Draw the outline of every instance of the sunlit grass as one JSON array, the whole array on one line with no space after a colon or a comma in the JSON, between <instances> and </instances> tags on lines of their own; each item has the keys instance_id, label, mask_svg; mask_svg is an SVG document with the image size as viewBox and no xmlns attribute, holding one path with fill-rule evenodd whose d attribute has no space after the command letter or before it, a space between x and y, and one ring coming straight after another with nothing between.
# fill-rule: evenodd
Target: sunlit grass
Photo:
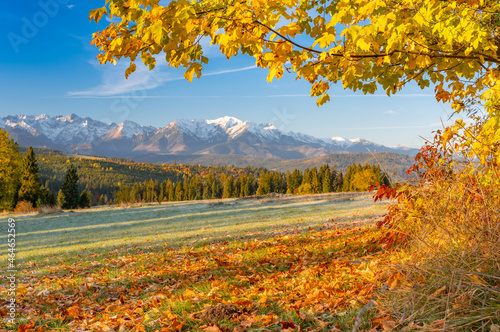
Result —
<instances>
[{"instance_id":1,"label":"sunlit grass","mask_svg":"<svg viewBox=\"0 0 500 332\"><path fill-rule=\"evenodd\" d=\"M360 304L365 303L374 290L371 285L377 281L373 270L380 258L372 265L347 262L353 259L370 259L379 253L381 248L372 238L378 230L358 227L373 222L384 210L384 204L374 204L370 196L325 194L315 196L195 202L88 210L16 217L20 292L19 299L26 311L34 310L38 313L30 319L24 311L20 312L20 324L31 322L37 325L68 330L91 323L93 330L107 330L98 324L104 323L118 330L120 324L138 330L154 331L162 327L174 331L177 323L185 324L182 331L198 331L204 323L196 319L196 314L208 305L219 303L235 303L245 314L236 321L226 319L218 323L231 329L250 319L253 325L245 331L281 330L278 322L292 320L304 328L311 327L315 331L327 331L337 323L345 327L352 326L352 318ZM119 323L122 311L139 321ZM6 252L6 236L0 237L1 251ZM0 224L5 230L7 218L2 218ZM76 305L71 303L76 298L84 299ZM339 316L333 308L342 308ZM93 319L84 320L85 315L92 315Z\"/></svg>"},{"instance_id":2,"label":"sunlit grass","mask_svg":"<svg viewBox=\"0 0 500 332\"><path fill-rule=\"evenodd\" d=\"M86 250L99 250L126 245L140 244L145 242L174 245L187 244L194 242L203 242L229 238L262 232L271 234L278 228L289 228L305 226L312 227L319 226L330 218L336 219L361 217L382 211L382 205L371 205L371 198L365 196L350 200L341 200L337 195L322 195L317 197L299 198L283 200L229 200L221 204L191 202L171 204L135 207L86 210L73 212L60 212L48 215L19 216L16 220L17 260L22 260L57 254L65 255ZM7 218L1 218L0 223L0 247L2 260L6 259L7 242L6 237Z\"/></svg>"}]
</instances>

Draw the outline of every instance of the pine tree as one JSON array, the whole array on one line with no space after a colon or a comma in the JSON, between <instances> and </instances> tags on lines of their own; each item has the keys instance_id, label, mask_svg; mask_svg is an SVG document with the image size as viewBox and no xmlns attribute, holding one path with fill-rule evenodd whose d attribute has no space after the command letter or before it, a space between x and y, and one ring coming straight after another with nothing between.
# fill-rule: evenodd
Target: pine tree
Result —
<instances>
[{"instance_id":1,"label":"pine tree","mask_svg":"<svg viewBox=\"0 0 500 332\"><path fill-rule=\"evenodd\" d=\"M151 180L147 183L146 190L146 202L152 202L154 201L155 193L154 187L154 183L152 179L149 179Z\"/></svg>"},{"instance_id":2,"label":"pine tree","mask_svg":"<svg viewBox=\"0 0 500 332\"><path fill-rule=\"evenodd\" d=\"M302 183L303 179L303 176L300 170L296 169L292 172L291 178L291 182L289 184L288 182L289 189L291 194L296 194L298 189Z\"/></svg>"},{"instance_id":3,"label":"pine tree","mask_svg":"<svg viewBox=\"0 0 500 332\"><path fill-rule=\"evenodd\" d=\"M214 180L211 187L212 187L212 197L213 199L222 197L221 182L218 178L214 178Z\"/></svg>"},{"instance_id":4,"label":"pine tree","mask_svg":"<svg viewBox=\"0 0 500 332\"><path fill-rule=\"evenodd\" d=\"M241 188L240 193L240 197L250 196L249 183L248 177L246 174L242 174L242 175L240 178Z\"/></svg>"},{"instance_id":5,"label":"pine tree","mask_svg":"<svg viewBox=\"0 0 500 332\"><path fill-rule=\"evenodd\" d=\"M306 168L303 173L303 175L302 180L300 185L307 184L311 184L310 172L309 168Z\"/></svg>"},{"instance_id":6,"label":"pine tree","mask_svg":"<svg viewBox=\"0 0 500 332\"><path fill-rule=\"evenodd\" d=\"M90 192L88 192L85 190L83 190L79 198L79 207L82 208L87 208L91 206L91 200L89 197Z\"/></svg>"},{"instance_id":7,"label":"pine tree","mask_svg":"<svg viewBox=\"0 0 500 332\"><path fill-rule=\"evenodd\" d=\"M165 197L165 195L166 181L163 181L160 186L160 189L159 194L157 198L158 203L160 203L164 201Z\"/></svg>"},{"instance_id":8,"label":"pine tree","mask_svg":"<svg viewBox=\"0 0 500 332\"><path fill-rule=\"evenodd\" d=\"M129 192L129 198L126 200L129 202L135 203L143 201L142 200L141 191L141 187L139 183L135 183Z\"/></svg>"},{"instance_id":9,"label":"pine tree","mask_svg":"<svg viewBox=\"0 0 500 332\"><path fill-rule=\"evenodd\" d=\"M177 181L176 185L175 186L175 193L174 195L175 201L182 201L184 198L184 191L183 186L181 182L182 181Z\"/></svg>"},{"instance_id":10,"label":"pine tree","mask_svg":"<svg viewBox=\"0 0 500 332\"><path fill-rule=\"evenodd\" d=\"M285 184L281 175L279 172L274 172L274 174L272 178L273 188L273 190L272 191L276 193L285 193L286 191L286 184Z\"/></svg>"},{"instance_id":11,"label":"pine tree","mask_svg":"<svg viewBox=\"0 0 500 332\"><path fill-rule=\"evenodd\" d=\"M58 193L57 200L58 205L62 208L64 205L65 207L65 202L64 195L62 189L60 189Z\"/></svg>"},{"instance_id":12,"label":"pine tree","mask_svg":"<svg viewBox=\"0 0 500 332\"><path fill-rule=\"evenodd\" d=\"M287 189L286 190L286 194L293 194L293 191L291 187L292 185L292 176L290 171L288 170L287 169L286 178L286 185Z\"/></svg>"},{"instance_id":13,"label":"pine tree","mask_svg":"<svg viewBox=\"0 0 500 332\"><path fill-rule=\"evenodd\" d=\"M39 172L37 163L35 155L32 147L30 146L23 160L23 164L21 172L21 177L20 182L21 186L18 192L18 200L20 201L24 200L25 201L31 202L34 207L38 200L40 194L41 186L39 179Z\"/></svg>"},{"instance_id":14,"label":"pine tree","mask_svg":"<svg viewBox=\"0 0 500 332\"><path fill-rule=\"evenodd\" d=\"M351 181L352 176L356 167L354 163L352 166L348 166L346 172L345 177L344 175L342 186L342 190L343 192L347 192L350 191Z\"/></svg>"},{"instance_id":15,"label":"pine tree","mask_svg":"<svg viewBox=\"0 0 500 332\"><path fill-rule=\"evenodd\" d=\"M189 200L189 181L187 177L188 176L184 176L183 185L183 196L182 200Z\"/></svg>"},{"instance_id":16,"label":"pine tree","mask_svg":"<svg viewBox=\"0 0 500 332\"><path fill-rule=\"evenodd\" d=\"M311 182L310 181L312 193L318 193L322 190L320 190L320 185L321 185L318 178L318 174L316 166L314 166L309 172L309 176L308 176Z\"/></svg>"},{"instance_id":17,"label":"pine tree","mask_svg":"<svg viewBox=\"0 0 500 332\"><path fill-rule=\"evenodd\" d=\"M37 202L36 206L39 208L43 206L52 206L56 205L56 200L53 193L46 187L42 186L40 190L40 193Z\"/></svg>"},{"instance_id":18,"label":"pine tree","mask_svg":"<svg viewBox=\"0 0 500 332\"><path fill-rule=\"evenodd\" d=\"M322 179L322 192L324 193L328 193L332 191L332 185L330 169L329 168L327 164L326 167L325 166L324 171Z\"/></svg>"},{"instance_id":19,"label":"pine tree","mask_svg":"<svg viewBox=\"0 0 500 332\"><path fill-rule=\"evenodd\" d=\"M76 167L72 164L66 173L64 181L61 189L64 195L64 203L61 208L68 209L72 209L77 208L79 204L78 183L78 177Z\"/></svg>"},{"instance_id":20,"label":"pine tree","mask_svg":"<svg viewBox=\"0 0 500 332\"><path fill-rule=\"evenodd\" d=\"M342 191L342 187L344 182L344 176L342 172L340 172L337 179L336 184L335 190L336 192L340 192Z\"/></svg>"},{"instance_id":21,"label":"pine tree","mask_svg":"<svg viewBox=\"0 0 500 332\"><path fill-rule=\"evenodd\" d=\"M234 176L232 175L228 177L227 177L224 183L223 190L222 198L229 198L233 196L234 186Z\"/></svg>"},{"instance_id":22,"label":"pine tree","mask_svg":"<svg viewBox=\"0 0 500 332\"><path fill-rule=\"evenodd\" d=\"M173 201L175 200L174 187L173 183L170 179L167 181L166 190L166 196L168 201Z\"/></svg>"},{"instance_id":23,"label":"pine tree","mask_svg":"<svg viewBox=\"0 0 500 332\"><path fill-rule=\"evenodd\" d=\"M16 206L19 187L19 182L21 163L21 158L17 144L12 140L10 138L8 133L2 129L0 129L0 211L7 210L11 210Z\"/></svg>"},{"instance_id":24,"label":"pine tree","mask_svg":"<svg viewBox=\"0 0 500 332\"><path fill-rule=\"evenodd\" d=\"M271 174L268 172L261 172L259 179L259 181L257 191L257 195L265 195L270 193L272 184L271 183Z\"/></svg>"}]
</instances>

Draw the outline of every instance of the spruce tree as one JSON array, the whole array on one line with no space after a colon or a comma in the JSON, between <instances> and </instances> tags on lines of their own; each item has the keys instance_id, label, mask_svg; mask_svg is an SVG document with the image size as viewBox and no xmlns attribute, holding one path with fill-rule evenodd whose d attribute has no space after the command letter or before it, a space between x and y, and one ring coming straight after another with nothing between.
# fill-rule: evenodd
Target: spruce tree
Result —
<instances>
[{"instance_id":1,"label":"spruce tree","mask_svg":"<svg viewBox=\"0 0 500 332\"><path fill-rule=\"evenodd\" d=\"M314 166L309 172L308 179L309 177L310 181L311 189L312 193L318 193L321 191L320 188L320 183L318 178L318 174L316 166Z\"/></svg>"},{"instance_id":2,"label":"spruce tree","mask_svg":"<svg viewBox=\"0 0 500 332\"><path fill-rule=\"evenodd\" d=\"M57 200L58 205L62 208L64 205L65 207L65 202L64 195L62 189L60 189L58 193Z\"/></svg>"},{"instance_id":3,"label":"spruce tree","mask_svg":"<svg viewBox=\"0 0 500 332\"><path fill-rule=\"evenodd\" d=\"M79 198L79 207L82 208L87 208L91 206L91 200L90 196L91 194L85 190L83 190Z\"/></svg>"},{"instance_id":4,"label":"spruce tree","mask_svg":"<svg viewBox=\"0 0 500 332\"><path fill-rule=\"evenodd\" d=\"M39 197L36 206L39 208L43 206L52 206L56 205L56 200L53 193L45 186L41 186Z\"/></svg>"},{"instance_id":5,"label":"spruce tree","mask_svg":"<svg viewBox=\"0 0 500 332\"><path fill-rule=\"evenodd\" d=\"M170 179L167 181L166 190L166 196L168 201L174 201L174 196L175 198L174 192L174 188L173 183Z\"/></svg>"},{"instance_id":6,"label":"spruce tree","mask_svg":"<svg viewBox=\"0 0 500 332\"><path fill-rule=\"evenodd\" d=\"M343 192L347 192L350 191L351 181L355 168L356 167L354 163L352 166L348 166L346 172L346 173L343 179L342 190Z\"/></svg>"},{"instance_id":7,"label":"spruce tree","mask_svg":"<svg viewBox=\"0 0 500 332\"><path fill-rule=\"evenodd\" d=\"M255 190L256 184L255 186L255 181L253 173L250 173L248 177L248 195L252 195L255 194Z\"/></svg>"},{"instance_id":8,"label":"spruce tree","mask_svg":"<svg viewBox=\"0 0 500 332\"><path fill-rule=\"evenodd\" d=\"M233 196L234 186L234 176L232 175L228 177L227 177L225 181L224 182L222 198L229 198Z\"/></svg>"},{"instance_id":9,"label":"spruce tree","mask_svg":"<svg viewBox=\"0 0 500 332\"><path fill-rule=\"evenodd\" d=\"M341 192L343 188L342 188L344 181L344 177L342 172L340 172L337 179L335 190L337 192Z\"/></svg>"},{"instance_id":10,"label":"spruce tree","mask_svg":"<svg viewBox=\"0 0 500 332\"><path fill-rule=\"evenodd\" d=\"M30 146L24 158L21 173L20 184L20 188L18 192L18 200L31 202L34 207L37 202L40 195L41 185L39 179L39 172L37 163L35 155L32 147Z\"/></svg>"},{"instance_id":11,"label":"spruce tree","mask_svg":"<svg viewBox=\"0 0 500 332\"><path fill-rule=\"evenodd\" d=\"M175 196L175 201L182 201L184 198L184 191L183 186L181 181L177 181L175 187L175 191L174 198Z\"/></svg>"},{"instance_id":12,"label":"spruce tree","mask_svg":"<svg viewBox=\"0 0 500 332\"><path fill-rule=\"evenodd\" d=\"M261 172L258 183L258 186L256 194L259 195L265 195L270 193L272 184L271 183L271 174L267 172Z\"/></svg>"},{"instance_id":13,"label":"spruce tree","mask_svg":"<svg viewBox=\"0 0 500 332\"><path fill-rule=\"evenodd\" d=\"M331 183L332 183L331 179L331 175L329 167L325 167L325 168L322 180L322 192L324 193L328 193L332 191L332 187Z\"/></svg>"},{"instance_id":14,"label":"spruce tree","mask_svg":"<svg viewBox=\"0 0 500 332\"><path fill-rule=\"evenodd\" d=\"M63 184L61 188L64 196L64 203L61 207L65 209L72 209L77 208L79 204L78 183L78 177L76 167L72 164L71 164L65 176Z\"/></svg>"}]
</instances>

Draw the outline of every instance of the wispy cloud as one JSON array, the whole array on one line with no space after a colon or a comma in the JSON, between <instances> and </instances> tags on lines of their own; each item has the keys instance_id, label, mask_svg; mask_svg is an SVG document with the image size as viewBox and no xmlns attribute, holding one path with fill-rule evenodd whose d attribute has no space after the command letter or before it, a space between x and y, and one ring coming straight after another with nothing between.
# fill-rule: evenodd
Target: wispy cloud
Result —
<instances>
[{"instance_id":1,"label":"wispy cloud","mask_svg":"<svg viewBox=\"0 0 500 332\"><path fill-rule=\"evenodd\" d=\"M434 124L430 124L428 125L405 126L389 126L369 127L363 127L343 128L334 128L334 130L377 130L398 129L407 129L428 128L433 128L438 127Z\"/></svg>"},{"instance_id":2,"label":"wispy cloud","mask_svg":"<svg viewBox=\"0 0 500 332\"><path fill-rule=\"evenodd\" d=\"M151 71L145 66L138 65L136 71L126 79L124 73L129 63L122 62L118 62L116 66L99 66L93 59L91 64L95 66L98 70L102 72L102 82L98 85L92 88L85 90L67 92L67 97L94 98L102 98L118 96L124 97L128 94L132 94L137 91L148 90L153 89L171 81L184 80L184 76L173 70L164 70L167 66L166 62L158 61L155 70ZM203 76L211 76L220 75L249 70L257 68L256 66L249 66L241 68L220 70L219 71L204 73ZM165 98L165 96L141 96L141 98Z\"/></svg>"},{"instance_id":3,"label":"wispy cloud","mask_svg":"<svg viewBox=\"0 0 500 332\"><path fill-rule=\"evenodd\" d=\"M397 115L398 113L392 110L388 110L384 112L384 114L393 115Z\"/></svg>"},{"instance_id":4,"label":"wispy cloud","mask_svg":"<svg viewBox=\"0 0 500 332\"><path fill-rule=\"evenodd\" d=\"M254 66L249 66L241 68L236 69L232 69L217 71L217 72L202 74L205 76L209 76L225 74L230 73L244 71L258 68L257 66L253 65Z\"/></svg>"},{"instance_id":5,"label":"wispy cloud","mask_svg":"<svg viewBox=\"0 0 500 332\"><path fill-rule=\"evenodd\" d=\"M120 23L121 21L122 20L117 17L110 18L109 16L105 16L105 20L110 23Z\"/></svg>"},{"instance_id":6,"label":"wispy cloud","mask_svg":"<svg viewBox=\"0 0 500 332\"><path fill-rule=\"evenodd\" d=\"M359 94L330 94L330 98L378 98L382 97L393 98L397 97L402 98L428 97L434 97L434 94L396 94L389 97L385 94L369 94L365 95ZM275 94L277 95L257 96L243 96L250 98L268 98L291 97L311 97L310 94Z\"/></svg>"}]
</instances>

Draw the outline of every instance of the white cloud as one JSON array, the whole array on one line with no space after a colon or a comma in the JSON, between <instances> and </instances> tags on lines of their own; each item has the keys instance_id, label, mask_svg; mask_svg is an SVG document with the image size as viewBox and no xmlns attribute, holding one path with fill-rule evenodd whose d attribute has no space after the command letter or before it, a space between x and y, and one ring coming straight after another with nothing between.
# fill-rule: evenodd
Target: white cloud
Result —
<instances>
[{"instance_id":1,"label":"white cloud","mask_svg":"<svg viewBox=\"0 0 500 332\"><path fill-rule=\"evenodd\" d=\"M392 110L388 110L384 112L384 114L393 115L397 115L398 113Z\"/></svg>"},{"instance_id":2,"label":"white cloud","mask_svg":"<svg viewBox=\"0 0 500 332\"><path fill-rule=\"evenodd\" d=\"M121 19L117 17L110 18L109 16L105 16L105 20L110 23L120 23L121 21Z\"/></svg>"},{"instance_id":3,"label":"white cloud","mask_svg":"<svg viewBox=\"0 0 500 332\"><path fill-rule=\"evenodd\" d=\"M151 71L145 65L138 64L135 72L126 79L124 73L129 64L128 62L120 61L114 66L110 65L100 66L95 60L91 60L91 64L98 70L102 72L102 82L98 85L90 89L78 91L67 91L67 97L100 97L122 95L132 93L136 91L147 90L153 89L171 81L184 80L184 76L179 72L173 69L168 69L168 64L164 61L158 61L155 69ZM228 69L213 72L208 72L202 76L210 76L221 75L236 72L244 71L256 68L256 66L242 67L244 68Z\"/></svg>"},{"instance_id":4,"label":"white cloud","mask_svg":"<svg viewBox=\"0 0 500 332\"><path fill-rule=\"evenodd\" d=\"M203 74L203 76L209 76L225 74L230 73L236 72L249 70L253 69L258 68L257 66L253 65L254 66L249 66L241 68L235 69L230 69L218 71L216 72Z\"/></svg>"},{"instance_id":5,"label":"white cloud","mask_svg":"<svg viewBox=\"0 0 500 332\"><path fill-rule=\"evenodd\" d=\"M124 73L129 64L124 62L118 62L116 66L107 65L101 66L94 60L90 63L98 68L96 69L102 72L102 82L98 85L90 89L79 91L70 91L66 94L69 96L106 96L124 94L130 93L135 91L151 89L160 85L173 77L169 77L166 73L161 72L161 64L157 65L156 71L149 71L146 66L139 65L136 71L126 79Z\"/></svg>"}]
</instances>

